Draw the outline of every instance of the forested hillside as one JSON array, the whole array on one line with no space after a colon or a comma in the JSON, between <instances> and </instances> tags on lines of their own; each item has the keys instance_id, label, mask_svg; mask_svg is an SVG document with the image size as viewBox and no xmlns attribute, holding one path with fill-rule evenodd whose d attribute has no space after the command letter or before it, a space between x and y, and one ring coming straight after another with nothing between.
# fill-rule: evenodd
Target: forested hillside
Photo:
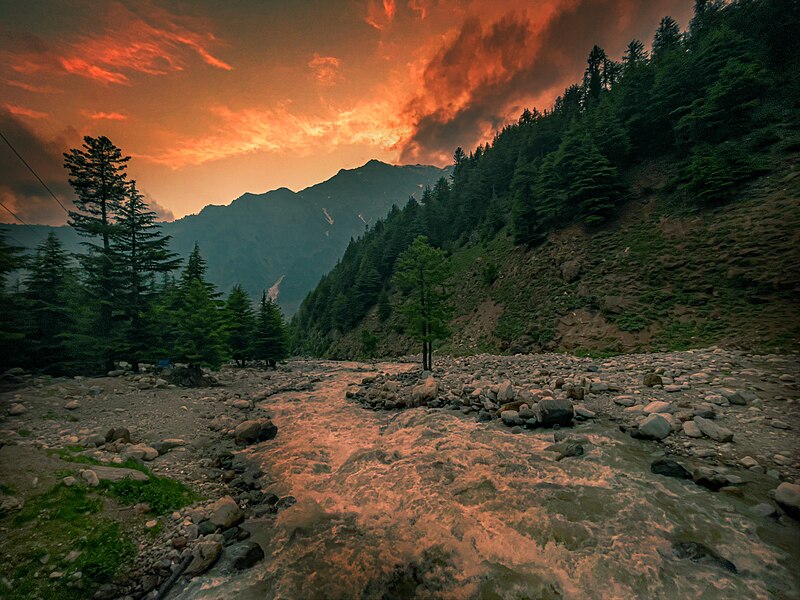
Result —
<instances>
[{"instance_id":1,"label":"forested hillside","mask_svg":"<svg viewBox=\"0 0 800 600\"><path fill-rule=\"evenodd\" d=\"M338 357L414 350L405 333L406 323L396 309L404 295L392 283L396 259L419 234L449 253L452 273L447 281L453 313L448 349L458 352L558 349L598 352L702 346L716 342L762 348L797 347L798 238L800 181L797 176L800 103L800 8L792 1L742 0L730 3L698 1L694 18L684 31L670 16L661 21L650 48L634 39L618 62L596 46L589 51L586 72L547 110L525 110L517 122L498 132L492 142L469 153L456 149L453 175L425 191L421 200L396 209L349 246L340 262L306 299L294 321L297 348L300 352Z\"/></svg>"}]
</instances>

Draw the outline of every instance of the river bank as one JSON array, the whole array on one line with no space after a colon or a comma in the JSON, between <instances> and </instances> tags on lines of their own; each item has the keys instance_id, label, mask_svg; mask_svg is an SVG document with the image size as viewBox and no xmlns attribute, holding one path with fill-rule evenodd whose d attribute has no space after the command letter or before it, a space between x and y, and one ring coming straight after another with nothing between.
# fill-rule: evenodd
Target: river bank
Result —
<instances>
[{"instance_id":1,"label":"river bank","mask_svg":"<svg viewBox=\"0 0 800 600\"><path fill-rule=\"evenodd\" d=\"M421 401L417 387L425 380L415 363L350 363L293 360L276 372L224 368L216 388L183 390L151 378L127 375L87 380L31 381L0 396L4 415L17 403L25 410L0 424L3 492L27 502L64 479L63 470L91 467L62 460L78 455L102 462L137 457L106 450L105 432L126 427L133 439L158 453L144 464L152 475L180 482L198 496L184 507L157 516L141 507L118 514L145 569L127 571L139 584L104 588L109 597L154 597L159 586L202 541L230 544L208 571L180 581L170 598L247 598L604 597L792 597L800 588L793 565L799 556L797 523L773 497L779 484L798 484L798 357L756 356L719 351L634 355L595 360L562 355L494 356L438 359L433 376L437 391ZM576 426L557 430L528 427L539 403L552 397L575 405ZM715 492L692 481L652 473L651 464L672 459L692 472L705 467L722 483ZM230 495L246 520L217 532L194 530L211 517L213 501ZM266 556L245 570L233 571L223 557L235 543L258 544ZM36 567L41 589L74 575L63 563L69 548ZM236 442L236 428L244 422L270 419L278 429L273 439ZM662 440L633 438L651 413L671 425ZM733 441L719 441L685 427L698 416L733 434ZM102 448L76 449L103 431ZM4 560L20 561L20 548L4 550Z\"/></svg>"}]
</instances>

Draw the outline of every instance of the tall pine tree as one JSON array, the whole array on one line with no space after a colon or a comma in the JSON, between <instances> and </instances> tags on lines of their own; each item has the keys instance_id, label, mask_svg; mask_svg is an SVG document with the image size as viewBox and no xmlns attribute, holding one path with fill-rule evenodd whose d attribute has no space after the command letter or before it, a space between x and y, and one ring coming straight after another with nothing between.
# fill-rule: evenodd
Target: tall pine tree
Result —
<instances>
[{"instance_id":1,"label":"tall pine tree","mask_svg":"<svg viewBox=\"0 0 800 600\"><path fill-rule=\"evenodd\" d=\"M116 265L113 259L112 239L117 230L115 219L126 194L127 182L126 166L129 159L105 136L94 138L85 136L82 149L75 148L64 154L66 167L70 174L69 182L76 194L74 201L77 210L69 212L70 223L81 236L94 240L83 243L88 252L81 258L87 277L87 281L99 307L97 330L97 348L107 371L114 368L113 318L118 282Z\"/></svg>"},{"instance_id":2,"label":"tall pine tree","mask_svg":"<svg viewBox=\"0 0 800 600\"><path fill-rule=\"evenodd\" d=\"M278 362L288 357L289 351L289 344L288 335L281 311L275 302L263 292L258 311L254 355L256 359L263 360L269 368L275 368Z\"/></svg>"}]
</instances>

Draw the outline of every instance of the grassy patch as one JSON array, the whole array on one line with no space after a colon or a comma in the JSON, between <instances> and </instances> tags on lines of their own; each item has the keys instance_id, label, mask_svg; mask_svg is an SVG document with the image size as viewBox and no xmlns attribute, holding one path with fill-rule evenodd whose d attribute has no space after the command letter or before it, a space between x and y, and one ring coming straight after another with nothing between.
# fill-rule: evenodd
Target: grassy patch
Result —
<instances>
[{"instance_id":1,"label":"grassy patch","mask_svg":"<svg viewBox=\"0 0 800 600\"><path fill-rule=\"evenodd\" d=\"M127 479L117 482L101 482L100 490L112 497L124 505L132 505L144 502L148 503L153 513L160 515L176 510L198 501L200 497L190 488L180 482L166 478L160 478L151 474L148 481L135 481Z\"/></svg>"},{"instance_id":2,"label":"grassy patch","mask_svg":"<svg viewBox=\"0 0 800 600\"><path fill-rule=\"evenodd\" d=\"M33 434L30 430L26 429L19 429L18 431L17 429L17 434L21 437L29 437Z\"/></svg>"},{"instance_id":3,"label":"grassy patch","mask_svg":"<svg viewBox=\"0 0 800 600\"><path fill-rule=\"evenodd\" d=\"M121 530L118 524L100 515L102 500L88 492L85 488L57 485L47 492L29 498L22 510L3 519L0 523L8 530L4 535L4 546L14 549L10 559L0 565L0 575L13 583L11 589L4 589L4 598L11 600L34 598L83 599L91 596L93 590L101 584L112 580L124 563L135 555L135 547ZM78 558L69 564L65 559L67 554L74 550L81 552ZM69 576L78 571L83 574L79 582L72 582ZM62 573L61 577L50 580L49 575L53 570ZM44 557L49 557L45 564L41 563Z\"/></svg>"},{"instance_id":4,"label":"grassy patch","mask_svg":"<svg viewBox=\"0 0 800 600\"><path fill-rule=\"evenodd\" d=\"M13 495L15 492L14 488L5 484L0 483L0 493L7 495Z\"/></svg>"},{"instance_id":5,"label":"grassy patch","mask_svg":"<svg viewBox=\"0 0 800 600\"><path fill-rule=\"evenodd\" d=\"M709 345L717 341L725 331L725 325L718 320L706 321L673 322L668 324L653 337L653 345L666 347L668 351L680 351Z\"/></svg>"}]
</instances>

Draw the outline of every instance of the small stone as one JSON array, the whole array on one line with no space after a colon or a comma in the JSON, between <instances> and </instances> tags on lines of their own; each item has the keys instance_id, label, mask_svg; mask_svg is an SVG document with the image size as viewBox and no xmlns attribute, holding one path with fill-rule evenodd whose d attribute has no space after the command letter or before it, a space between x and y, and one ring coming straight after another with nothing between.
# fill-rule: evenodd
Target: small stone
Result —
<instances>
[{"instance_id":1,"label":"small stone","mask_svg":"<svg viewBox=\"0 0 800 600\"><path fill-rule=\"evenodd\" d=\"M762 517L769 517L774 516L777 512L774 506L770 504L766 503L761 503L751 508L751 511L754 515Z\"/></svg>"},{"instance_id":2,"label":"small stone","mask_svg":"<svg viewBox=\"0 0 800 600\"><path fill-rule=\"evenodd\" d=\"M64 404L64 409L69 410L75 410L79 408L80 404L78 400L72 400L69 401Z\"/></svg>"},{"instance_id":3,"label":"small stone","mask_svg":"<svg viewBox=\"0 0 800 600\"><path fill-rule=\"evenodd\" d=\"M614 403L624 407L629 407L633 406L636 402L632 396L622 395L623 396L618 396L613 399Z\"/></svg>"},{"instance_id":4,"label":"small stone","mask_svg":"<svg viewBox=\"0 0 800 600\"><path fill-rule=\"evenodd\" d=\"M648 373L644 375L643 382L645 386L649 387L653 387L657 385L662 385L662 380L660 376L654 373Z\"/></svg>"},{"instance_id":5,"label":"small stone","mask_svg":"<svg viewBox=\"0 0 800 600\"><path fill-rule=\"evenodd\" d=\"M146 529L151 529L155 528L158 524L158 520L148 520L145 524Z\"/></svg>"},{"instance_id":6,"label":"small stone","mask_svg":"<svg viewBox=\"0 0 800 600\"><path fill-rule=\"evenodd\" d=\"M646 405L643 410L644 414L663 413L672 413L672 404L668 402L658 401L653 401Z\"/></svg>"},{"instance_id":7,"label":"small stone","mask_svg":"<svg viewBox=\"0 0 800 600\"><path fill-rule=\"evenodd\" d=\"M17 416L21 415L25 413L27 409L23 404L19 403L15 403L11 405L11 406L8 412L9 416Z\"/></svg>"},{"instance_id":8,"label":"small stone","mask_svg":"<svg viewBox=\"0 0 800 600\"><path fill-rule=\"evenodd\" d=\"M688 437L695 438L702 438L703 435L698 426L692 421L685 421L682 425L683 431Z\"/></svg>"},{"instance_id":9,"label":"small stone","mask_svg":"<svg viewBox=\"0 0 800 600\"><path fill-rule=\"evenodd\" d=\"M62 479L62 481L63 485L67 487L71 487L75 485L77 482L76 478L72 476L67 476Z\"/></svg>"},{"instance_id":10,"label":"small stone","mask_svg":"<svg viewBox=\"0 0 800 600\"><path fill-rule=\"evenodd\" d=\"M759 464L757 460L750 456L745 456L740 459L739 463L744 467L749 469L755 466L758 466Z\"/></svg>"},{"instance_id":11,"label":"small stone","mask_svg":"<svg viewBox=\"0 0 800 600\"><path fill-rule=\"evenodd\" d=\"M89 469L79 471L80 476L89 487L98 487L100 482L96 471Z\"/></svg>"}]
</instances>

